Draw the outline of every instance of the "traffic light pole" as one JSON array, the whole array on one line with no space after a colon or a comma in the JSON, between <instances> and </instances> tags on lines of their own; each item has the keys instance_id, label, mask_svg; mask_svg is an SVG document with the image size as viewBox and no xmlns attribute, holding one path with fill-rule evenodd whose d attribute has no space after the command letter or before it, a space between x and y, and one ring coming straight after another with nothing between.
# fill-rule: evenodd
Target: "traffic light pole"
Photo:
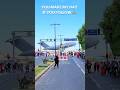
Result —
<instances>
[{"instance_id":1,"label":"traffic light pole","mask_svg":"<svg viewBox=\"0 0 120 90\"><path fill-rule=\"evenodd\" d=\"M54 38L55 42L55 57L56 55L56 25L54 25L54 30L55 40Z\"/></svg>"},{"instance_id":2,"label":"traffic light pole","mask_svg":"<svg viewBox=\"0 0 120 90\"><path fill-rule=\"evenodd\" d=\"M54 38L55 44L55 57L56 55L56 26L61 24L50 24L54 26L54 32L55 40Z\"/></svg>"}]
</instances>

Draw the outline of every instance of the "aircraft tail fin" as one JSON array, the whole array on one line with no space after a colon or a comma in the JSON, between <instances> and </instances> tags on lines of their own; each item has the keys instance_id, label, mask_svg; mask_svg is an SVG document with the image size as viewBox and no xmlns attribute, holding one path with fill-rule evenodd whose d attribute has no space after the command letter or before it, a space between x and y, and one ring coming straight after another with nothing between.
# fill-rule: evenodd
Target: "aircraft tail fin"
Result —
<instances>
[{"instance_id":1,"label":"aircraft tail fin","mask_svg":"<svg viewBox=\"0 0 120 90\"><path fill-rule=\"evenodd\" d=\"M39 44L45 48L49 47L50 46L45 43L46 42L41 41Z\"/></svg>"}]
</instances>

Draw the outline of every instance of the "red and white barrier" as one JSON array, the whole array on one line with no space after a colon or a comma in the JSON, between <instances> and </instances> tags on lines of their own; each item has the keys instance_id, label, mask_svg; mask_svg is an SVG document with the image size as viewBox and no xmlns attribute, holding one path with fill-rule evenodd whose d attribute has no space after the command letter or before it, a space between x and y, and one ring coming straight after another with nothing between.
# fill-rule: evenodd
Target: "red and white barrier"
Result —
<instances>
[{"instance_id":1,"label":"red and white barrier","mask_svg":"<svg viewBox=\"0 0 120 90\"><path fill-rule=\"evenodd\" d=\"M64 54L59 55L59 60L68 60L68 56L65 52Z\"/></svg>"},{"instance_id":2,"label":"red and white barrier","mask_svg":"<svg viewBox=\"0 0 120 90\"><path fill-rule=\"evenodd\" d=\"M59 60L68 60L68 56L59 56Z\"/></svg>"}]
</instances>

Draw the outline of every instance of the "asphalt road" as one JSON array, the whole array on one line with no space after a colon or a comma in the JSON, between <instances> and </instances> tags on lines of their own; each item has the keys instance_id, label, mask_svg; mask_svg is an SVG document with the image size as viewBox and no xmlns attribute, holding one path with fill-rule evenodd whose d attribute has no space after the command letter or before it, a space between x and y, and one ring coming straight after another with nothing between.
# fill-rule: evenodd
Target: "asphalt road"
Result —
<instances>
[{"instance_id":1,"label":"asphalt road","mask_svg":"<svg viewBox=\"0 0 120 90\"><path fill-rule=\"evenodd\" d=\"M3 73L5 74L0 74L0 90L13 90L17 89L18 85L18 83L16 79L16 75L12 73L7 74L9 73Z\"/></svg>"},{"instance_id":2,"label":"asphalt road","mask_svg":"<svg viewBox=\"0 0 120 90\"><path fill-rule=\"evenodd\" d=\"M102 76L98 73L94 73L90 74L86 74L85 76L85 79L86 83L85 81L85 86L86 90L120 90L120 78L112 78L108 76Z\"/></svg>"},{"instance_id":3,"label":"asphalt road","mask_svg":"<svg viewBox=\"0 0 120 90\"><path fill-rule=\"evenodd\" d=\"M53 67L46 72L41 78L37 80L35 86L35 90L85 90L85 73L84 62L81 60L79 60L75 58L69 58L69 60L67 61L60 61L60 66L59 68L55 68L55 70Z\"/></svg>"}]
</instances>

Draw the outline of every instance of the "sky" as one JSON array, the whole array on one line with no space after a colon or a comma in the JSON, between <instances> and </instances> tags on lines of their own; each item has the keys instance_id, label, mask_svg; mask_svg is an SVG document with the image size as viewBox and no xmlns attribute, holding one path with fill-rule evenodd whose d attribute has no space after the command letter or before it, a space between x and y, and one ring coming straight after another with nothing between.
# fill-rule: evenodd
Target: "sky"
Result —
<instances>
[{"instance_id":1,"label":"sky","mask_svg":"<svg viewBox=\"0 0 120 90\"><path fill-rule=\"evenodd\" d=\"M58 39L60 37L57 35L63 35L62 38L76 38L77 35L79 30L85 22L85 0L35 0L35 47L37 48L41 47L37 44L40 40L41 39L50 39L48 38L54 39L54 30L53 26L49 25L55 23L60 24L60 25L56 27L56 35ZM77 5L78 7L78 8L74 10L78 13L74 15L46 15L45 15L41 13L41 6L43 5ZM49 43L51 42L45 42L49 45L55 44L53 42ZM78 48L77 44L76 47L77 48ZM57 45L59 42L58 40L58 42Z\"/></svg>"}]
</instances>

